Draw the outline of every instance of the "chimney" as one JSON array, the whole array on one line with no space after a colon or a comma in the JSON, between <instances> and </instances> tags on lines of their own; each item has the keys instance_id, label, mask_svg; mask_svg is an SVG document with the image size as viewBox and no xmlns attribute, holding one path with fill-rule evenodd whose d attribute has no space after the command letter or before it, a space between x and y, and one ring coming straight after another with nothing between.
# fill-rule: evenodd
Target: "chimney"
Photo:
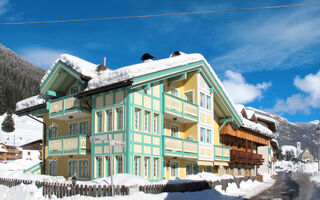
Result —
<instances>
[{"instance_id":1,"label":"chimney","mask_svg":"<svg viewBox=\"0 0 320 200\"><path fill-rule=\"evenodd\" d=\"M98 65L96 69L96 71L97 71L99 75L101 75L103 71L107 70L106 61L106 57L104 57L103 60L103 64Z\"/></svg>"},{"instance_id":2,"label":"chimney","mask_svg":"<svg viewBox=\"0 0 320 200\"><path fill-rule=\"evenodd\" d=\"M154 58L156 58L148 53L144 53L146 54L143 54L141 58L139 59L145 62L153 61L151 60Z\"/></svg>"},{"instance_id":3,"label":"chimney","mask_svg":"<svg viewBox=\"0 0 320 200\"><path fill-rule=\"evenodd\" d=\"M180 51L176 51L174 52L169 56L171 57L175 57L181 55L181 52Z\"/></svg>"}]
</instances>

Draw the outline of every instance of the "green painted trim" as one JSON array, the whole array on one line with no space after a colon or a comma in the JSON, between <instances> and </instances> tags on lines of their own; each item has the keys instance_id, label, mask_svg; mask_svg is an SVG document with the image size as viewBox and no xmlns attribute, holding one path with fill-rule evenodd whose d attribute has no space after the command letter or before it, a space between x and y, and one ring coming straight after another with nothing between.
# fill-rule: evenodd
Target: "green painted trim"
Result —
<instances>
[{"instance_id":1,"label":"green painted trim","mask_svg":"<svg viewBox=\"0 0 320 200\"><path fill-rule=\"evenodd\" d=\"M50 90L48 90L47 93L47 95L57 97L61 97L65 95L64 93L54 91Z\"/></svg>"},{"instance_id":2,"label":"green painted trim","mask_svg":"<svg viewBox=\"0 0 320 200\"><path fill-rule=\"evenodd\" d=\"M33 173L39 170L41 170L41 165L42 164L38 163L34 165L25 170L23 170L23 173L26 173L30 171L32 175L33 174L35 174Z\"/></svg>"},{"instance_id":3,"label":"green painted trim","mask_svg":"<svg viewBox=\"0 0 320 200\"><path fill-rule=\"evenodd\" d=\"M214 145L214 160L217 161L222 161L220 160L225 161L230 161L230 152L231 148L229 147L217 145ZM222 148L222 155L220 156L216 156L216 148ZM224 155L224 153L223 149L228 149L229 155L227 156Z\"/></svg>"},{"instance_id":4,"label":"green painted trim","mask_svg":"<svg viewBox=\"0 0 320 200\"><path fill-rule=\"evenodd\" d=\"M175 154L183 156L181 157L188 156L195 156L193 157L198 158L199 154L199 152L198 147L197 147L198 152L194 154L195 153L188 153L184 152L184 142L189 142L197 144L197 146L198 146L199 146L199 142L198 141L194 141L180 138L174 137L163 135L164 140L164 144L163 148L164 152L164 157L167 153L171 154ZM165 149L165 142L166 138L168 138L182 141L182 150L181 152L171 151Z\"/></svg>"},{"instance_id":5,"label":"green painted trim","mask_svg":"<svg viewBox=\"0 0 320 200\"><path fill-rule=\"evenodd\" d=\"M187 79L187 73L186 72L181 75L176 76L168 79L168 82L172 83L175 82Z\"/></svg>"},{"instance_id":6,"label":"green painted trim","mask_svg":"<svg viewBox=\"0 0 320 200\"><path fill-rule=\"evenodd\" d=\"M219 128L219 133L225 125L229 122L233 122L234 120L234 118L228 118L226 119L221 119L220 118L219 123L223 123Z\"/></svg>"}]
</instances>

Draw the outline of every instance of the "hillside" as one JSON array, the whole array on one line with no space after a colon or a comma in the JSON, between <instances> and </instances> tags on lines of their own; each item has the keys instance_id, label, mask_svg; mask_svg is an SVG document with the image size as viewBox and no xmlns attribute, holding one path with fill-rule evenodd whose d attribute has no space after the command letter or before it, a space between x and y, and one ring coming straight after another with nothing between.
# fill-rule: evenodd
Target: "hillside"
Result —
<instances>
[{"instance_id":1,"label":"hillside","mask_svg":"<svg viewBox=\"0 0 320 200\"><path fill-rule=\"evenodd\" d=\"M318 140L317 136L315 132L316 126L317 128L318 121L314 121L307 123L293 123L288 121L287 119L272 113L270 113L253 108L248 107L250 108L247 109L251 109L260 114L266 116L270 117L276 120L277 129L276 134L276 138L279 143L281 146L285 145L289 145L296 146L296 142L300 141L302 146L302 150L308 148L314 156L317 156L317 146Z\"/></svg>"},{"instance_id":2,"label":"hillside","mask_svg":"<svg viewBox=\"0 0 320 200\"><path fill-rule=\"evenodd\" d=\"M1 115L8 111L14 111L16 102L29 97L35 95L39 93L39 84L41 79L45 72L45 70L27 61L20 56L15 53L1 44L0 45L0 115Z\"/></svg>"}]
</instances>

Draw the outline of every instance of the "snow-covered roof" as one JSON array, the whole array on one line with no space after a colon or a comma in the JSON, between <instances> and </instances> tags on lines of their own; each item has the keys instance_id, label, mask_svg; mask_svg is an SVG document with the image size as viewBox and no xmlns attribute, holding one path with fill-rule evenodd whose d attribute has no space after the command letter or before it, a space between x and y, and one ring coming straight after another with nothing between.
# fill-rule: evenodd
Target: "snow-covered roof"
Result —
<instances>
[{"instance_id":1,"label":"snow-covered roof","mask_svg":"<svg viewBox=\"0 0 320 200\"><path fill-rule=\"evenodd\" d=\"M2 146L0 148L0 152L5 153L9 152Z\"/></svg>"},{"instance_id":2,"label":"snow-covered roof","mask_svg":"<svg viewBox=\"0 0 320 200\"><path fill-rule=\"evenodd\" d=\"M273 132L269 129L258 123L256 123L244 118L242 118L243 123L242 127L246 128L255 132L259 133L268 137L274 137Z\"/></svg>"},{"instance_id":3,"label":"snow-covered roof","mask_svg":"<svg viewBox=\"0 0 320 200\"><path fill-rule=\"evenodd\" d=\"M97 76L98 74L98 72L96 70L98 65L92 63L84 60L75 56L74 56L67 54L61 54L55 61L43 77L41 81L40 85L45 81L56 64L59 60L63 62L74 70L83 75L88 77L93 78Z\"/></svg>"},{"instance_id":4,"label":"snow-covered roof","mask_svg":"<svg viewBox=\"0 0 320 200\"><path fill-rule=\"evenodd\" d=\"M236 104L236 106L235 107L238 113L241 114L242 111L245 110L245 106L242 104Z\"/></svg>"},{"instance_id":5,"label":"snow-covered roof","mask_svg":"<svg viewBox=\"0 0 320 200\"><path fill-rule=\"evenodd\" d=\"M255 114L258 119L262 119L264 121L270 122L276 124L276 121L272 118L262 115L255 113L257 114Z\"/></svg>"},{"instance_id":6,"label":"snow-covered roof","mask_svg":"<svg viewBox=\"0 0 320 200\"><path fill-rule=\"evenodd\" d=\"M295 146L289 145L284 145L281 147L282 153L282 155L285 155L287 151L290 152L290 151L293 152L295 158L297 155L297 148Z\"/></svg>"},{"instance_id":7,"label":"snow-covered roof","mask_svg":"<svg viewBox=\"0 0 320 200\"><path fill-rule=\"evenodd\" d=\"M251 110L247 110L246 108L246 112L249 120L250 119L255 115L255 112Z\"/></svg>"},{"instance_id":8,"label":"snow-covered roof","mask_svg":"<svg viewBox=\"0 0 320 200\"><path fill-rule=\"evenodd\" d=\"M48 97L46 95L40 94L39 95L33 96L29 98L22 100L16 103L16 111L23 110L23 109L38 105L45 103L48 99Z\"/></svg>"}]
</instances>

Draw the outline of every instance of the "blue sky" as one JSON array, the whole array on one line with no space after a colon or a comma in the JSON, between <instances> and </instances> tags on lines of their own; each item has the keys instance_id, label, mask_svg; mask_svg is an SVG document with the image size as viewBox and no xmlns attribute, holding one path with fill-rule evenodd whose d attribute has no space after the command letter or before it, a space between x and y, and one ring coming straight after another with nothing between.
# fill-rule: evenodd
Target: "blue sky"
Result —
<instances>
[{"instance_id":1,"label":"blue sky","mask_svg":"<svg viewBox=\"0 0 320 200\"><path fill-rule=\"evenodd\" d=\"M0 25L0 42L30 61L44 68L48 68L58 55L62 53L68 53L97 64L103 62L103 57L107 57L107 65L114 69L139 62L142 54L148 52L158 58L167 58L175 49L188 53L202 53L213 67L235 101L250 106L280 114L292 121L308 122L320 118L320 5L303 7L252 11L167 17L159 17L139 19L128 19L109 21L22 25ZM0 0L0 22L21 21L33 21L111 17L201 11L246 8L298 3L303 1L284 1L238 0L230 1L220 0L210 1L165 0L161 1L147 0L125 1L109 1L99 0L95 1L73 0L64 1L60 0L50 1L42 0L26 1Z\"/></svg>"}]
</instances>

